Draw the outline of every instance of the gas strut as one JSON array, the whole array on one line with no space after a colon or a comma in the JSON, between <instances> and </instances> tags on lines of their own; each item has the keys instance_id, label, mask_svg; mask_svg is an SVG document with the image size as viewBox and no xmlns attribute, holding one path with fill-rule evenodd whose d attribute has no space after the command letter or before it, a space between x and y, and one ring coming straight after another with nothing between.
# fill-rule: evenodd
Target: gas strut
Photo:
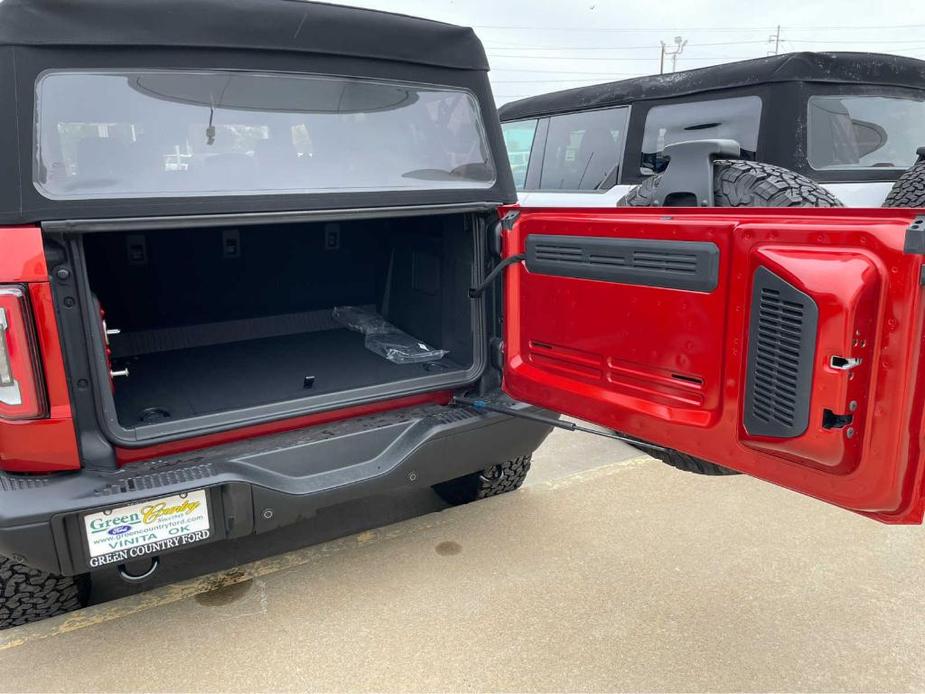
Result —
<instances>
[{"instance_id":1,"label":"gas strut","mask_svg":"<svg viewBox=\"0 0 925 694\"><path fill-rule=\"evenodd\" d=\"M563 421L537 414L519 411L509 408L492 404L480 399L471 399L463 397L455 396L453 402L460 405L471 407L478 411L489 411L529 420L565 430L575 432L575 431L592 434L615 440L621 441L637 447L660 451L667 450L663 447L627 437L579 425L572 422Z\"/></svg>"},{"instance_id":2,"label":"gas strut","mask_svg":"<svg viewBox=\"0 0 925 694\"><path fill-rule=\"evenodd\" d=\"M469 289L469 297L473 299L479 298L504 269L510 265L523 261L526 257L524 253L510 256L498 263L478 286Z\"/></svg>"}]
</instances>

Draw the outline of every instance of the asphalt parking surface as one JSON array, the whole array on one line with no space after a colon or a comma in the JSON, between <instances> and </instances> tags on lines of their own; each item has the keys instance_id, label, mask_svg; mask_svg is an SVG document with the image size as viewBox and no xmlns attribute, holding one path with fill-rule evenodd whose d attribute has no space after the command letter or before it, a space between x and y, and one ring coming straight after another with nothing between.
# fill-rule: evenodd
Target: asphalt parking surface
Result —
<instances>
[{"instance_id":1,"label":"asphalt parking surface","mask_svg":"<svg viewBox=\"0 0 925 694\"><path fill-rule=\"evenodd\" d=\"M0 633L0 690L9 691L499 690L508 691L925 691L925 580L925 532L920 528L888 527L743 476L710 478L681 473L616 443L557 431L537 454L529 485L516 493L449 510L427 491L328 510L309 523L269 536L199 550L196 560L172 558L154 586L142 592L107 578L96 582L95 605L76 614Z\"/></svg>"}]
</instances>

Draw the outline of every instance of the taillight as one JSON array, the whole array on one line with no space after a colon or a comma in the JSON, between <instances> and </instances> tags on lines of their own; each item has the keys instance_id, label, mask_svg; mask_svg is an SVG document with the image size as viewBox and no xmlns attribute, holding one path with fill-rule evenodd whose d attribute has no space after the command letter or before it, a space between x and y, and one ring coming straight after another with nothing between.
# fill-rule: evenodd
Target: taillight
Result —
<instances>
[{"instance_id":1,"label":"taillight","mask_svg":"<svg viewBox=\"0 0 925 694\"><path fill-rule=\"evenodd\" d=\"M0 286L0 419L29 419L42 417L47 414L47 406L33 324L25 289L20 286Z\"/></svg>"}]
</instances>

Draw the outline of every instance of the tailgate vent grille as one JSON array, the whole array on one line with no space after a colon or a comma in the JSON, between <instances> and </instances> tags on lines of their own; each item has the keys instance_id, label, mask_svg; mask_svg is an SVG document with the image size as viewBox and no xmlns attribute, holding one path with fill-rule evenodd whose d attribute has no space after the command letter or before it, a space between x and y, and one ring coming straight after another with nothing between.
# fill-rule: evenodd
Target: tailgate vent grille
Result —
<instances>
[{"instance_id":1,"label":"tailgate vent grille","mask_svg":"<svg viewBox=\"0 0 925 694\"><path fill-rule=\"evenodd\" d=\"M712 242L701 242L601 237L588 237L530 234L526 240L526 266L531 273L595 280L635 285L709 292L717 287L720 249Z\"/></svg>"},{"instance_id":2,"label":"tailgate vent grille","mask_svg":"<svg viewBox=\"0 0 925 694\"><path fill-rule=\"evenodd\" d=\"M535 259L563 262L582 262L583 254L581 247L577 246L537 243L535 249Z\"/></svg>"},{"instance_id":3,"label":"tailgate vent grille","mask_svg":"<svg viewBox=\"0 0 925 694\"><path fill-rule=\"evenodd\" d=\"M808 426L818 314L818 308L811 298L765 268L759 268L755 274L751 310L747 380L744 421L746 430L753 435L790 438L802 435Z\"/></svg>"},{"instance_id":4,"label":"tailgate vent grille","mask_svg":"<svg viewBox=\"0 0 925 694\"><path fill-rule=\"evenodd\" d=\"M692 275L696 274L698 270L697 256L689 253L642 251L633 251L627 254L613 255L590 252L586 254L580 246L557 245L537 243L535 249L535 260L567 263L582 263L592 266L617 267L630 267L641 268L653 273L678 273Z\"/></svg>"},{"instance_id":5,"label":"tailgate vent grille","mask_svg":"<svg viewBox=\"0 0 925 694\"><path fill-rule=\"evenodd\" d=\"M691 275L696 274L698 268L697 257L692 254L685 253L651 252L634 251L633 256L633 266L638 267L643 267L655 272L662 272L681 273Z\"/></svg>"}]
</instances>

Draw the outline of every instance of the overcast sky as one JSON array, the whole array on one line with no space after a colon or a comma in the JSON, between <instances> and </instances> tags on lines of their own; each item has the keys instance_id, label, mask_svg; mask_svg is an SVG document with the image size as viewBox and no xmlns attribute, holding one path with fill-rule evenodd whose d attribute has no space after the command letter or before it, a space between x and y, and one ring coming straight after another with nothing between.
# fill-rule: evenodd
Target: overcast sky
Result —
<instances>
[{"instance_id":1,"label":"overcast sky","mask_svg":"<svg viewBox=\"0 0 925 694\"><path fill-rule=\"evenodd\" d=\"M474 27L485 46L492 66L491 77L497 101L503 103L524 96L659 72L660 40L674 46L674 36L682 36L688 42L677 59L678 70L767 55L775 48L769 39L781 24L779 52L832 50L884 52L925 58L925 0L634 0L353 0L342 3L431 18ZM671 59L666 60L666 71L670 71Z\"/></svg>"}]
</instances>

